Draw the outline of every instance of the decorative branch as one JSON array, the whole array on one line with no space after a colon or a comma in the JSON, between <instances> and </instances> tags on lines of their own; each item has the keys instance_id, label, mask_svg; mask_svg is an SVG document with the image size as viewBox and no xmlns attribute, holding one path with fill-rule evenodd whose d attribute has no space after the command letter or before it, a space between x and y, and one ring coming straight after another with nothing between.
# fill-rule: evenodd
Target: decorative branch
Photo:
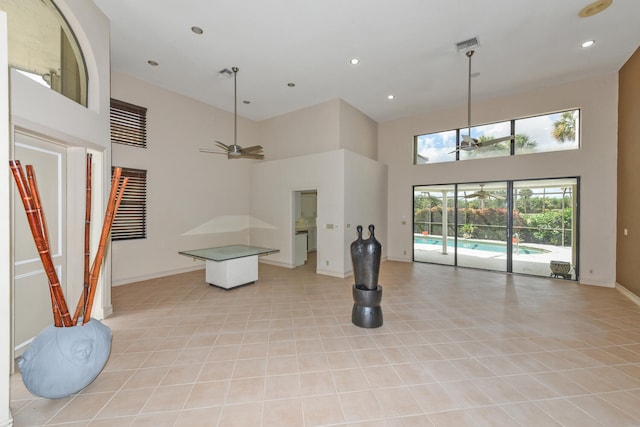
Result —
<instances>
[{"instance_id":1,"label":"decorative branch","mask_svg":"<svg viewBox=\"0 0 640 427\"><path fill-rule=\"evenodd\" d=\"M48 250L50 250L49 243L50 242L47 224L41 204L34 170L32 165L25 165L26 171L27 181L32 194L34 205L36 209L37 216L44 242ZM52 306L52 312L55 326L60 327L63 325L61 315L56 303L55 298L51 284L49 284L50 295Z\"/></svg>"},{"instance_id":2,"label":"decorative branch","mask_svg":"<svg viewBox=\"0 0 640 427\"><path fill-rule=\"evenodd\" d=\"M52 307L55 325L68 327L73 325L51 256L49 248L46 225L44 222L44 216L42 212L33 170L31 172L32 180L26 178L20 162L11 160L10 166L23 203L28 222L50 286L50 293L52 297Z\"/></svg>"},{"instance_id":3,"label":"decorative branch","mask_svg":"<svg viewBox=\"0 0 640 427\"><path fill-rule=\"evenodd\" d=\"M86 156L86 186L85 215L84 242L84 270L83 291L78 301L72 322L76 325L80 315L84 315L84 310L87 304L89 295L90 281L90 235L91 213L91 207L92 203L91 199L92 191L92 156L89 152Z\"/></svg>"},{"instance_id":4,"label":"decorative branch","mask_svg":"<svg viewBox=\"0 0 640 427\"><path fill-rule=\"evenodd\" d=\"M97 252L90 273L90 279L89 296L84 311L83 324L86 324L90 319L94 299L100 270L109 234L118 208L122 199L128 181L128 177L124 178L121 187L120 184L121 168L115 168L112 180L111 191L109 197L103 225L102 232ZM118 187L121 188L118 195Z\"/></svg>"}]
</instances>

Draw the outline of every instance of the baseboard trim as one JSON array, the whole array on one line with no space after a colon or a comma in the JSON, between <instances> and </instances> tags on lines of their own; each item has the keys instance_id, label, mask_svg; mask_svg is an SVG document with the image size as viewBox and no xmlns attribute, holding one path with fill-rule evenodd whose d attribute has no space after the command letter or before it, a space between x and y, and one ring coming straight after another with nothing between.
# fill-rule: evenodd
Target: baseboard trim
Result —
<instances>
[{"instance_id":1,"label":"baseboard trim","mask_svg":"<svg viewBox=\"0 0 640 427\"><path fill-rule=\"evenodd\" d=\"M199 265L192 267L161 272L155 273L153 274L134 277L117 280L112 280L111 284L113 287L118 286L134 283L141 281L148 280L170 276L183 273L200 270L204 270L205 268L204 264L199 264Z\"/></svg>"},{"instance_id":2,"label":"baseboard trim","mask_svg":"<svg viewBox=\"0 0 640 427\"><path fill-rule=\"evenodd\" d=\"M295 266L289 263L285 263L285 262L271 260L265 259L259 259L259 263L262 263L276 266L291 269L295 268Z\"/></svg>"},{"instance_id":3,"label":"baseboard trim","mask_svg":"<svg viewBox=\"0 0 640 427\"><path fill-rule=\"evenodd\" d=\"M640 306L640 297L629 290L620 284L616 282L615 284L615 288L626 297L636 304L636 305Z\"/></svg>"}]
</instances>

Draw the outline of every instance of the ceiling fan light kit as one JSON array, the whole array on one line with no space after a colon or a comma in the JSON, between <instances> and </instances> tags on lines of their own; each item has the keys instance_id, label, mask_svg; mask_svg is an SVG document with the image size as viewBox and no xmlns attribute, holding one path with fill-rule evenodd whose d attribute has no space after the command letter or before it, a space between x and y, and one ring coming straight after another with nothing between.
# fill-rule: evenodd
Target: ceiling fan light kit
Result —
<instances>
[{"instance_id":1,"label":"ceiling fan light kit","mask_svg":"<svg viewBox=\"0 0 640 427\"><path fill-rule=\"evenodd\" d=\"M218 74L225 77L233 75L234 83L234 139L232 145L228 145L216 140L215 144L224 151L217 151L205 148L200 148L199 151L207 153L227 155L227 159L234 159L247 158L260 160L264 159L264 154L262 154L263 147L259 145L252 146L244 148L237 144L237 75L239 68L233 66L231 70L225 69L221 70Z\"/></svg>"}]
</instances>

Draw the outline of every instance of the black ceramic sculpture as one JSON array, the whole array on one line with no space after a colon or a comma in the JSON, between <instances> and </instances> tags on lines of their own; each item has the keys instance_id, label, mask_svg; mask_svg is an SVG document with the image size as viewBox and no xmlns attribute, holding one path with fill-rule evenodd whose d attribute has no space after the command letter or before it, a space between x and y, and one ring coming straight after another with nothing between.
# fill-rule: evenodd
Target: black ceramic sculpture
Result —
<instances>
[{"instance_id":1,"label":"black ceramic sculpture","mask_svg":"<svg viewBox=\"0 0 640 427\"><path fill-rule=\"evenodd\" d=\"M383 322L382 310L380 305L382 296L382 288L378 283L378 279L380 264L382 246L375 238L373 225L369 225L370 237L364 241L362 238L362 226L358 225L357 228L358 237L351 245L351 253L355 282L353 286L353 293L354 305L352 311L352 322L357 326L368 328L373 328L381 326Z\"/></svg>"}]
</instances>

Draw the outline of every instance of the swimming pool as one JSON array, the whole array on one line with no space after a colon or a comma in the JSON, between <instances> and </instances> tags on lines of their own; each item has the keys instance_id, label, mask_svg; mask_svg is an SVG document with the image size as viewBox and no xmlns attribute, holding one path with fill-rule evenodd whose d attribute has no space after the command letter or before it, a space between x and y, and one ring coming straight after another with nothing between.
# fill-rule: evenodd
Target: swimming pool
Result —
<instances>
[{"instance_id":1,"label":"swimming pool","mask_svg":"<svg viewBox=\"0 0 640 427\"><path fill-rule=\"evenodd\" d=\"M458 242L458 248L465 249L492 252L506 254L506 243L482 241L459 239ZM414 244L421 244L442 246L442 241L441 237L432 236L414 235ZM520 245L518 249L520 254L541 254L548 253L548 250L536 248ZM453 248L455 243L454 238L447 239L447 247Z\"/></svg>"}]
</instances>

